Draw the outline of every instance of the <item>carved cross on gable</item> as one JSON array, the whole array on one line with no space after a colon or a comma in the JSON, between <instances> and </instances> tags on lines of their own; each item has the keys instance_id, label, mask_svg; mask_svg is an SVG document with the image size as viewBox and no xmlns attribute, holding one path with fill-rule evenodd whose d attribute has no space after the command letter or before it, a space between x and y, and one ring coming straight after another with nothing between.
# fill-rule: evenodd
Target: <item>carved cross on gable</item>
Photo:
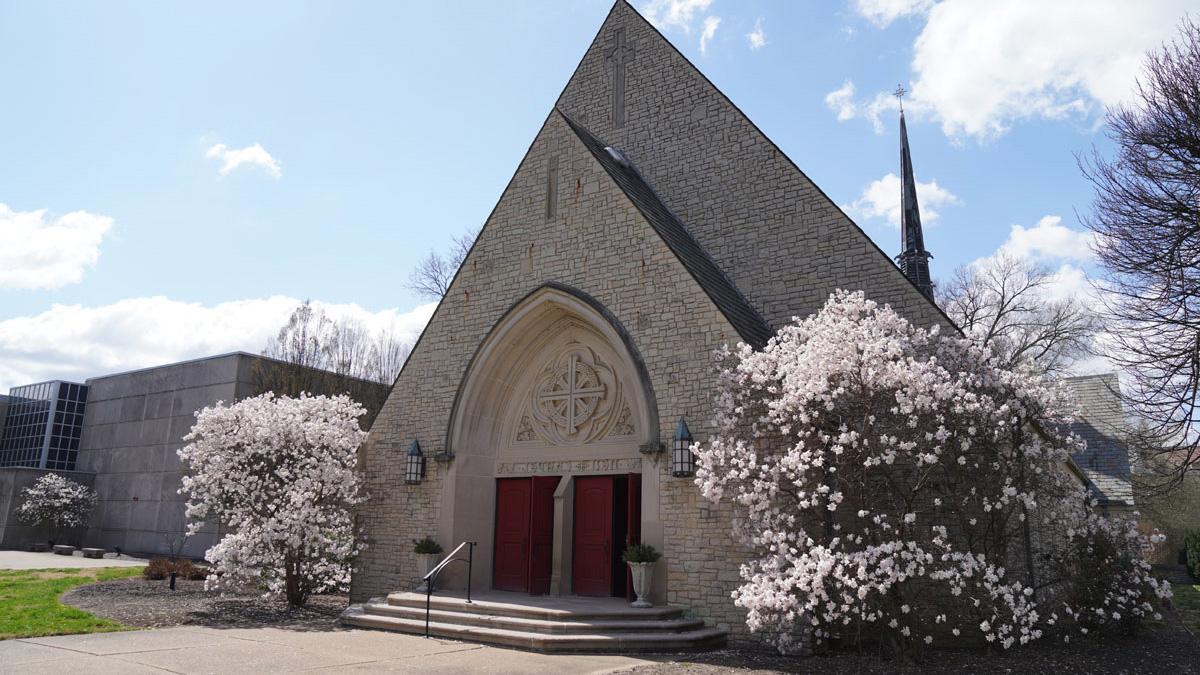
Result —
<instances>
[{"instance_id":1,"label":"carved cross on gable","mask_svg":"<svg viewBox=\"0 0 1200 675\"><path fill-rule=\"evenodd\" d=\"M612 46L608 51L605 59L612 71L612 121L614 129L622 127L625 122L626 67L634 58L634 47L627 42L624 28L616 28L613 35Z\"/></svg>"},{"instance_id":2,"label":"carved cross on gable","mask_svg":"<svg viewBox=\"0 0 1200 675\"><path fill-rule=\"evenodd\" d=\"M567 429L569 434L576 434L581 423L591 417L606 392L606 388L592 368L580 361L578 355L572 354L566 369L553 384L553 388L538 392L538 401L551 411L549 416Z\"/></svg>"}]
</instances>

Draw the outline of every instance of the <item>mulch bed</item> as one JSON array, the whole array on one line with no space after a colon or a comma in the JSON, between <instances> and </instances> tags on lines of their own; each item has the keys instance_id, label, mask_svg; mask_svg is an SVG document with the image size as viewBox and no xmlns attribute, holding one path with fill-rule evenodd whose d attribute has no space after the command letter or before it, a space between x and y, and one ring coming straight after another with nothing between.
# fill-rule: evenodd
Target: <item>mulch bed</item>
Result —
<instances>
[{"instance_id":1,"label":"mulch bed","mask_svg":"<svg viewBox=\"0 0 1200 675\"><path fill-rule=\"evenodd\" d=\"M665 657L658 663L637 668L636 675L676 675L682 673L772 673L789 672L866 674L901 673L919 675L959 673L1044 673L1048 675L1070 675L1078 673L1200 673L1200 640L1185 629L1175 616L1167 616L1163 622L1133 637L1073 638L1069 645L1046 640L1034 646L989 655L977 650L930 650L917 661L884 659L874 652L842 652L812 657L781 657L762 647L734 648L702 654ZM204 591L202 581L178 581L176 591L169 590L167 582L131 578L81 586L63 595L61 602L129 626L152 627L199 625L215 627L247 627L271 625L320 630L336 628L338 615L347 605L347 596L313 596L306 608L290 609L283 600L249 596L222 597L216 593Z\"/></svg>"},{"instance_id":2,"label":"mulch bed","mask_svg":"<svg viewBox=\"0 0 1200 675\"><path fill-rule=\"evenodd\" d=\"M65 593L61 599L62 603L130 626L159 627L182 625L200 625L216 627L248 627L268 625L283 625L318 629L335 627L338 616L349 602L345 595L313 596L305 608L292 609L281 599L265 599L257 595L223 597L214 591L204 591L204 581L178 580L174 591L170 590L168 582L129 578L82 586Z\"/></svg>"},{"instance_id":3,"label":"mulch bed","mask_svg":"<svg viewBox=\"0 0 1200 675\"><path fill-rule=\"evenodd\" d=\"M869 674L899 673L921 675L972 673L1069 675L1098 673L1163 675L1181 673L1200 673L1200 640L1175 621L1168 621L1165 625L1143 631L1136 636L1083 639L1073 638L1070 644L1056 643L1049 640L1005 653L958 650L931 650L922 655L919 661L885 659L874 653L842 652L811 657L782 657L761 649L731 649L667 661L636 669L636 675L716 674L734 671L740 674L802 672L806 673Z\"/></svg>"}]
</instances>

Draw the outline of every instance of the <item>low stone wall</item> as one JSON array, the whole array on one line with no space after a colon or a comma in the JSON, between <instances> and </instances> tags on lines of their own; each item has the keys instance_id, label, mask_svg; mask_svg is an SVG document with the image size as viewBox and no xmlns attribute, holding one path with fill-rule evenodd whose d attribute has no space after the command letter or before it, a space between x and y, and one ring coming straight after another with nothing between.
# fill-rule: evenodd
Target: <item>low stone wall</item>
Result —
<instances>
[{"instance_id":1,"label":"low stone wall","mask_svg":"<svg viewBox=\"0 0 1200 675\"><path fill-rule=\"evenodd\" d=\"M47 540L47 533L45 527L28 525L17 519L17 511L23 501L22 490L31 486L42 476L49 473L56 473L82 484L93 487L95 477L93 473L70 471L52 471L44 469L17 467L0 468L0 549L23 549L31 542ZM60 542L78 546L82 544L86 528L77 528L59 533Z\"/></svg>"}]
</instances>

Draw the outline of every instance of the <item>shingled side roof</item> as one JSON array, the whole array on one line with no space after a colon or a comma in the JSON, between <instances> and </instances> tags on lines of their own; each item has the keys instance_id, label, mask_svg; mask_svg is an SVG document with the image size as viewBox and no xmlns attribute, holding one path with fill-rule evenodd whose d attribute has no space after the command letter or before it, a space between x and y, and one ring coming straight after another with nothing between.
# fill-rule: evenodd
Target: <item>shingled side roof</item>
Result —
<instances>
[{"instance_id":1,"label":"shingled side roof","mask_svg":"<svg viewBox=\"0 0 1200 675\"><path fill-rule=\"evenodd\" d=\"M609 147L563 112L556 109L566 122L614 181L665 242L746 343L761 349L773 335L769 325L747 301L670 208L665 205L654 190L639 173L631 159L622 153L623 161L609 151Z\"/></svg>"},{"instance_id":2,"label":"shingled side roof","mask_svg":"<svg viewBox=\"0 0 1200 675\"><path fill-rule=\"evenodd\" d=\"M1086 449L1073 455L1073 459L1098 494L1101 502L1108 505L1134 505L1129 452L1123 437L1128 424L1119 396L1119 380L1115 373L1066 378L1066 382L1074 396L1079 412L1078 420L1071 428L1087 442Z\"/></svg>"}]
</instances>

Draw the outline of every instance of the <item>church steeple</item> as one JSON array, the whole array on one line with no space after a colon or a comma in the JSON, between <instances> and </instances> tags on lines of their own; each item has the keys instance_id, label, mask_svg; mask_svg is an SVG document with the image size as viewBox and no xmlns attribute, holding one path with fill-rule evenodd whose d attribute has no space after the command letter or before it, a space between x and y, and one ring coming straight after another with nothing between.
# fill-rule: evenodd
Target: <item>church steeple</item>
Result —
<instances>
[{"instance_id":1,"label":"church steeple","mask_svg":"<svg viewBox=\"0 0 1200 675\"><path fill-rule=\"evenodd\" d=\"M929 269L929 259L933 257L924 247L923 236L914 175L903 108L901 102L900 117L901 161L901 201L902 217L901 226L902 252L896 258L896 262L904 274L928 297L933 298L933 286ZM900 99L906 91L899 86L895 94Z\"/></svg>"}]
</instances>

